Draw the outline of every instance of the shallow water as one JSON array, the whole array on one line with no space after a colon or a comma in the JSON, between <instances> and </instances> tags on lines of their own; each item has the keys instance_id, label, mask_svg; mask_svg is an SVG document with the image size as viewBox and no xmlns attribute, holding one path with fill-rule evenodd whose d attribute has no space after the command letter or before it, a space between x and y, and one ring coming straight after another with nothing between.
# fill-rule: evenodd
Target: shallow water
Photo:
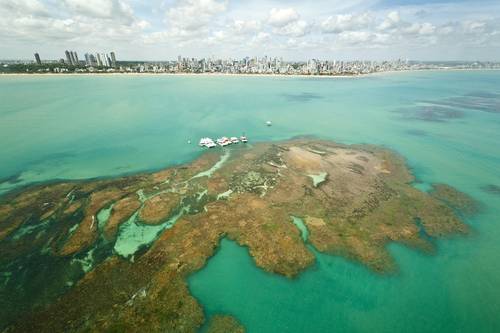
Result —
<instances>
[{"instance_id":1,"label":"shallow water","mask_svg":"<svg viewBox=\"0 0 500 333\"><path fill-rule=\"evenodd\" d=\"M188 161L200 155L200 148L194 143L201 137L238 136L245 132L250 141L280 140L300 135L313 135L346 143L370 143L384 145L402 154L417 177L419 189L427 189L432 182L446 183L468 193L481 203L481 212L467 221L474 231L470 236L438 240L438 253L434 256L424 255L395 244L389 246L400 267L400 272L393 276L377 276L361 266L343 259L317 254L317 264L292 280L265 273L256 267L245 249L226 240L204 269L189 278L190 287L209 315L220 312L233 314L252 332L322 332L326 331L381 332L491 332L500 330L500 262L498 258L500 247L500 196L490 189L500 184L500 71L471 72L450 71L385 74L359 78L331 79L272 77L102 76L0 77L0 191L5 191L28 183L63 178L77 179L120 174L155 169ZM12 267L0 267L0 285L12 275ZM43 284L39 280L22 293L23 300ZM267 120L274 122L272 127L264 126ZM25 263L33 266L35 257Z\"/></svg>"},{"instance_id":2,"label":"shallow water","mask_svg":"<svg viewBox=\"0 0 500 333\"><path fill-rule=\"evenodd\" d=\"M291 216L292 221L293 223L298 229L300 231L301 237L305 243L307 241L309 234L309 232L303 220L300 218L293 216Z\"/></svg>"},{"instance_id":3,"label":"shallow water","mask_svg":"<svg viewBox=\"0 0 500 333\"><path fill-rule=\"evenodd\" d=\"M114 251L121 256L127 258L133 256L141 247L150 245L158 236L163 231L173 227L176 222L189 208L187 207L182 209L175 215L160 224L154 225L143 224L138 221L138 211L134 214L124 223L120 226L117 238L114 247Z\"/></svg>"}]
</instances>

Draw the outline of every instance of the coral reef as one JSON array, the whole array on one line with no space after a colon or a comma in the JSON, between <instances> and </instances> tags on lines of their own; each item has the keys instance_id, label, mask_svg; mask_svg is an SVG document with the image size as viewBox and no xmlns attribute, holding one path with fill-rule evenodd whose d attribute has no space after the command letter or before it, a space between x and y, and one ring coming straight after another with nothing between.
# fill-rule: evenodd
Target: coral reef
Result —
<instances>
[{"instance_id":1,"label":"coral reef","mask_svg":"<svg viewBox=\"0 0 500 333\"><path fill-rule=\"evenodd\" d=\"M473 213L477 209L473 200L447 185L436 185L429 195L410 186L414 179L400 156L386 149L368 145L345 145L313 139L301 139L275 143L261 143L251 147L240 145L221 154L211 151L189 164L154 172L111 179L68 182L40 185L3 196L0 203L0 252L4 254L0 265L42 250L48 256L78 260L91 266L71 288L61 288L60 296L15 318L6 327L7 332L99 331L156 332L193 332L204 323L203 309L190 294L185 281L188 275L202 268L215 251L222 237L227 237L248 248L257 266L267 271L293 277L315 262L314 253L307 247L311 245L321 252L343 256L360 262L376 272L389 273L398 268L385 246L390 242L397 242L425 251L434 251L433 238L469 231L459 216ZM114 242L130 234L135 241L148 232L152 233L131 257L123 258L113 248ZM209 331L242 332L243 328L232 317L218 316L211 321ZM303 220L309 234L306 238L292 221L292 216ZM141 232L133 232L139 225Z\"/></svg>"}]
</instances>

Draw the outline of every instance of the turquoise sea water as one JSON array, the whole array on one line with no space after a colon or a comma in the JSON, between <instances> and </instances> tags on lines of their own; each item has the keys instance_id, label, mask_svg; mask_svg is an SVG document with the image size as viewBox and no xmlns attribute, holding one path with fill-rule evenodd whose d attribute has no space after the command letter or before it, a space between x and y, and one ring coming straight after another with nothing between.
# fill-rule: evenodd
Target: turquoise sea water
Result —
<instances>
[{"instance_id":1,"label":"turquoise sea water","mask_svg":"<svg viewBox=\"0 0 500 333\"><path fill-rule=\"evenodd\" d=\"M292 280L266 273L256 267L246 250L225 239L218 252L203 269L189 278L190 289L204 307L208 317L216 313L234 314L250 332L500 332L500 196L490 185L500 186L500 71L448 71L386 74L356 78L337 78L142 76L102 76L0 77L0 192L33 182L62 178L76 179L120 174L153 169L189 161L201 153L195 142L201 137L246 134L251 141L281 140L299 135L313 135L346 143L370 143L388 146L403 155L419 181L418 188L425 189L433 182L447 183L471 195L481 203L481 213L466 221L474 229L470 236L438 240L438 255L427 256L393 243L390 248L400 267L400 272L392 276L377 276L360 265L338 258L317 254L317 264ZM274 122L272 127L264 126L267 120Z\"/></svg>"}]
</instances>

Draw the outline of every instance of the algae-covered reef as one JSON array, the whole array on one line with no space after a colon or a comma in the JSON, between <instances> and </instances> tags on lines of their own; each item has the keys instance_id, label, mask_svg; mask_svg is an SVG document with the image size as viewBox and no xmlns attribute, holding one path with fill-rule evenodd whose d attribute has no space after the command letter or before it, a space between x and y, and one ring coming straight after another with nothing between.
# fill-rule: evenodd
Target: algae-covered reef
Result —
<instances>
[{"instance_id":1,"label":"algae-covered reef","mask_svg":"<svg viewBox=\"0 0 500 333\"><path fill-rule=\"evenodd\" d=\"M426 193L412 187L413 177L400 156L388 150L373 146L348 146L326 141L303 139L283 142L231 147L223 152L211 150L192 163L152 173L109 179L41 185L2 197L0 205L0 266L7 277L15 265L21 264L27 270L22 279L5 278L0 290L3 308L10 307L6 298L24 297L30 304L20 311L8 311L0 316L0 327L9 332L97 331L136 332L194 332L205 320L201 306L189 293L185 277L201 268L214 253L221 239L227 237L247 247L257 266L267 271L293 277L315 262L310 244L321 252L343 256L359 262L380 273L392 272L398 268L386 248L388 242L398 242L423 251L434 251L434 238L469 231L459 217L474 212L474 201L449 186L436 184L432 193ZM39 292L28 296L12 291L16 283L29 285L31 280L27 258L50 262L53 272L74 272L51 282L51 293ZM234 318L220 317L210 325L215 332L228 326L237 331L242 329ZM300 219L307 229L307 233L297 227L296 219ZM34 290L44 290L43 276Z\"/></svg>"}]
</instances>

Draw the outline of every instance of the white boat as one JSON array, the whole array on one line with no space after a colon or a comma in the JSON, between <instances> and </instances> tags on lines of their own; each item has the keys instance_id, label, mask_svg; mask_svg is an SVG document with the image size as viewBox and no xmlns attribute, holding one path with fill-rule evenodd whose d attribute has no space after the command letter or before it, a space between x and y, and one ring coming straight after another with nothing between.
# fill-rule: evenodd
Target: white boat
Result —
<instances>
[{"instance_id":1,"label":"white boat","mask_svg":"<svg viewBox=\"0 0 500 333\"><path fill-rule=\"evenodd\" d=\"M232 143L231 140L226 137L220 137L222 138L217 139L217 144L218 144L223 147L231 144Z\"/></svg>"},{"instance_id":2,"label":"white boat","mask_svg":"<svg viewBox=\"0 0 500 333\"><path fill-rule=\"evenodd\" d=\"M199 146L206 146L206 144L210 141L212 140L208 138L201 138L199 142Z\"/></svg>"},{"instance_id":3,"label":"white boat","mask_svg":"<svg viewBox=\"0 0 500 333\"><path fill-rule=\"evenodd\" d=\"M230 139L232 143L239 143L239 139L236 137L231 137Z\"/></svg>"},{"instance_id":4,"label":"white boat","mask_svg":"<svg viewBox=\"0 0 500 333\"><path fill-rule=\"evenodd\" d=\"M247 143L248 141L247 137L246 136L242 136L241 135L240 140L242 143Z\"/></svg>"},{"instance_id":5,"label":"white boat","mask_svg":"<svg viewBox=\"0 0 500 333\"><path fill-rule=\"evenodd\" d=\"M211 141L209 142L205 145L207 148L212 148L216 147L216 145L213 141Z\"/></svg>"},{"instance_id":6,"label":"white boat","mask_svg":"<svg viewBox=\"0 0 500 333\"><path fill-rule=\"evenodd\" d=\"M268 126L272 126L272 122L271 121L267 121L266 124Z\"/></svg>"},{"instance_id":7,"label":"white boat","mask_svg":"<svg viewBox=\"0 0 500 333\"><path fill-rule=\"evenodd\" d=\"M211 148L216 146L214 142L211 138L205 137L207 138L204 138L200 139L199 145L202 147L204 147Z\"/></svg>"}]
</instances>

